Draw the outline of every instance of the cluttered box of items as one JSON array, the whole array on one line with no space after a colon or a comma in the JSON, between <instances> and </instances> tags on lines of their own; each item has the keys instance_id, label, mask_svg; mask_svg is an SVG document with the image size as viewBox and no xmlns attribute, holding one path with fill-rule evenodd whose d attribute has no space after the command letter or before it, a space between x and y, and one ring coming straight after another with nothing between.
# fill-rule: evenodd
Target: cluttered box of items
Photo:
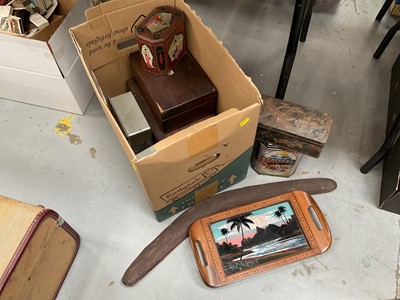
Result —
<instances>
[{"instance_id":1,"label":"cluttered box of items","mask_svg":"<svg viewBox=\"0 0 400 300\"><path fill-rule=\"evenodd\" d=\"M0 97L73 113L83 114L93 95L93 89L90 84L76 50L68 33L70 27L81 23L85 20L84 11L92 6L92 2L88 0L0 0L0 53Z\"/></svg>"},{"instance_id":2,"label":"cluttered box of items","mask_svg":"<svg viewBox=\"0 0 400 300\"><path fill-rule=\"evenodd\" d=\"M182 0L143 1L131 0L116 0L100 4L86 11L87 21L70 29L70 33L103 109L120 143L140 182L158 221L164 220L202 200L206 197L235 184L246 177L258 122L261 102L261 96L253 83L243 72L229 53L189 6Z\"/></svg>"}]
</instances>

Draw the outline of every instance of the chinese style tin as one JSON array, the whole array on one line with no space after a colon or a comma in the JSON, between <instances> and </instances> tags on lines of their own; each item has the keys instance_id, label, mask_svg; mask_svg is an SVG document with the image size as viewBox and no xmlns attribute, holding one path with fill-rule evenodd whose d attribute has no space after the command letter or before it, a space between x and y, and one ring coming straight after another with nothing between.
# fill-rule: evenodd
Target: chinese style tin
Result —
<instances>
[{"instance_id":1,"label":"chinese style tin","mask_svg":"<svg viewBox=\"0 0 400 300\"><path fill-rule=\"evenodd\" d=\"M259 174L264 175L270 175L275 176L288 177L294 174L301 159L302 155L301 153L292 150L288 150L272 144L265 144L260 141L258 147L258 152L255 158L253 159L252 164L253 169Z\"/></svg>"},{"instance_id":2,"label":"chinese style tin","mask_svg":"<svg viewBox=\"0 0 400 300\"><path fill-rule=\"evenodd\" d=\"M143 68L148 71L157 75L168 74L175 66L186 51L185 20L185 16L183 12L170 6L162 6L154 9L136 28L137 40L142 59L141 59Z\"/></svg>"},{"instance_id":3,"label":"chinese style tin","mask_svg":"<svg viewBox=\"0 0 400 300\"><path fill-rule=\"evenodd\" d=\"M256 138L260 141L267 143L272 143L291 150L297 151L301 153L315 158L319 157L327 141L333 122L333 115L304 106L284 100L279 100L271 97L263 96L259 120L256 134Z\"/></svg>"}]
</instances>

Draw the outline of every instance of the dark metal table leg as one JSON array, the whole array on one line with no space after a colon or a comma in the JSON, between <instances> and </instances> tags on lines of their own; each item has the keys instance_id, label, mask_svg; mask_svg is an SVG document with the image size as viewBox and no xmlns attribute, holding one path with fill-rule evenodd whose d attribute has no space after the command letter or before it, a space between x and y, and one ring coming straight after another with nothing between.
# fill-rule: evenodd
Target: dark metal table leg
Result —
<instances>
[{"instance_id":1,"label":"dark metal table leg","mask_svg":"<svg viewBox=\"0 0 400 300\"><path fill-rule=\"evenodd\" d=\"M277 89L276 93L275 98L283 100L284 98L290 75L291 71L294 61L296 53L300 35L301 29L303 22L304 18L305 4L307 0L296 0L295 6L289 38L286 50L285 56Z\"/></svg>"},{"instance_id":2,"label":"dark metal table leg","mask_svg":"<svg viewBox=\"0 0 400 300\"><path fill-rule=\"evenodd\" d=\"M400 21L390 28L380 44L376 50L373 56L375 59L379 59L382 54L394 36L400 29Z\"/></svg>"},{"instance_id":3,"label":"dark metal table leg","mask_svg":"<svg viewBox=\"0 0 400 300\"><path fill-rule=\"evenodd\" d=\"M394 0L385 0L384 4L383 5L377 15L376 18L377 21L381 21L383 17L388 10L390 6L393 1Z\"/></svg>"},{"instance_id":4,"label":"dark metal table leg","mask_svg":"<svg viewBox=\"0 0 400 300\"><path fill-rule=\"evenodd\" d=\"M366 174L382 160L383 160L386 154L396 142L400 134L400 116L398 116L394 124L390 130L383 144L379 150L360 168L361 173Z\"/></svg>"},{"instance_id":5,"label":"dark metal table leg","mask_svg":"<svg viewBox=\"0 0 400 300\"><path fill-rule=\"evenodd\" d=\"M311 19L312 15L313 7L315 4L315 0L307 0L305 11L305 15L301 31L300 38L300 42L305 42L306 40L307 35L309 26Z\"/></svg>"}]
</instances>

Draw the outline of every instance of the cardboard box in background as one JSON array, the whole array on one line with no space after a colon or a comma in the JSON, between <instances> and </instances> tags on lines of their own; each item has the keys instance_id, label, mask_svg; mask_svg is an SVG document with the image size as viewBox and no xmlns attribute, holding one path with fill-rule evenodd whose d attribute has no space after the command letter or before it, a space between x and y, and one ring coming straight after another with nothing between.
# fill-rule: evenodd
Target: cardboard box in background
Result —
<instances>
[{"instance_id":1,"label":"cardboard box in background","mask_svg":"<svg viewBox=\"0 0 400 300\"><path fill-rule=\"evenodd\" d=\"M71 29L71 34L102 107L113 129L145 192L157 219L161 221L207 197L240 181L246 177L260 111L261 95L255 86L239 67L235 61L210 30L203 25L200 19L183 0L114 0L89 9L86 13L88 21ZM188 49L204 70L217 88L218 94L217 116L207 119L181 131L157 143L137 155L133 152L107 105L106 98L122 94L128 91L126 81L132 77L128 55L138 49L137 45L129 42L135 37L131 30L134 21L142 14L147 15L153 8L163 5L175 6L186 14L186 40ZM125 42L129 46L125 48L120 46Z\"/></svg>"},{"instance_id":2,"label":"cardboard box in background","mask_svg":"<svg viewBox=\"0 0 400 300\"><path fill-rule=\"evenodd\" d=\"M386 155L384 159L382 177L380 202L379 204L380 208L385 210L400 214L400 141L400 137L395 144ZM390 94L387 120L386 135L388 134L396 119L400 114L400 54L392 66L390 86Z\"/></svg>"},{"instance_id":3,"label":"cardboard box in background","mask_svg":"<svg viewBox=\"0 0 400 300\"><path fill-rule=\"evenodd\" d=\"M89 103L94 93L85 71L69 34L69 28L85 21L84 11L91 7L91 0L59 0L57 9L51 18L51 24L39 32L32 38L27 38L12 34L0 32L0 97L72 113L83 114Z\"/></svg>"},{"instance_id":4,"label":"cardboard box in background","mask_svg":"<svg viewBox=\"0 0 400 300\"><path fill-rule=\"evenodd\" d=\"M391 5L389 9L391 15L398 16L400 16L400 1L398 0L394 0Z\"/></svg>"}]
</instances>

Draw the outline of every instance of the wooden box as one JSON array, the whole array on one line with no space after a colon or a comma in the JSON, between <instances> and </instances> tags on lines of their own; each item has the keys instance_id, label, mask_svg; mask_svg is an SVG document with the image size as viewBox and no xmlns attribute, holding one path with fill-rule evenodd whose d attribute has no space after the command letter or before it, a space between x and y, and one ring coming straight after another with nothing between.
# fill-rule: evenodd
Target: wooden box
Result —
<instances>
[{"instance_id":1,"label":"wooden box","mask_svg":"<svg viewBox=\"0 0 400 300\"><path fill-rule=\"evenodd\" d=\"M142 57L142 63L143 69L148 71L157 75L168 74L185 54L186 50L185 16L183 12L170 6L161 6L156 8L137 26L136 30L137 40Z\"/></svg>"},{"instance_id":2,"label":"wooden box","mask_svg":"<svg viewBox=\"0 0 400 300\"><path fill-rule=\"evenodd\" d=\"M176 66L172 75L160 76L156 76L146 71L141 68L140 56L140 52L135 52L130 55L130 62L134 80L153 115L158 124L164 133L168 133L180 129L205 118L216 115L217 94L217 90L205 72L191 55L188 51Z\"/></svg>"},{"instance_id":3,"label":"wooden box","mask_svg":"<svg viewBox=\"0 0 400 300\"><path fill-rule=\"evenodd\" d=\"M318 158L328 138L333 121L333 115L320 111L286 101L264 96L263 97L263 102L261 106L261 110L256 135L256 139L263 142L275 144L290 150L296 151L312 157Z\"/></svg>"},{"instance_id":4,"label":"wooden box","mask_svg":"<svg viewBox=\"0 0 400 300\"><path fill-rule=\"evenodd\" d=\"M35 206L2 196L0 196L0 299L54 299L57 294L78 251L80 239L78 234L54 211L40 206Z\"/></svg>"}]
</instances>

